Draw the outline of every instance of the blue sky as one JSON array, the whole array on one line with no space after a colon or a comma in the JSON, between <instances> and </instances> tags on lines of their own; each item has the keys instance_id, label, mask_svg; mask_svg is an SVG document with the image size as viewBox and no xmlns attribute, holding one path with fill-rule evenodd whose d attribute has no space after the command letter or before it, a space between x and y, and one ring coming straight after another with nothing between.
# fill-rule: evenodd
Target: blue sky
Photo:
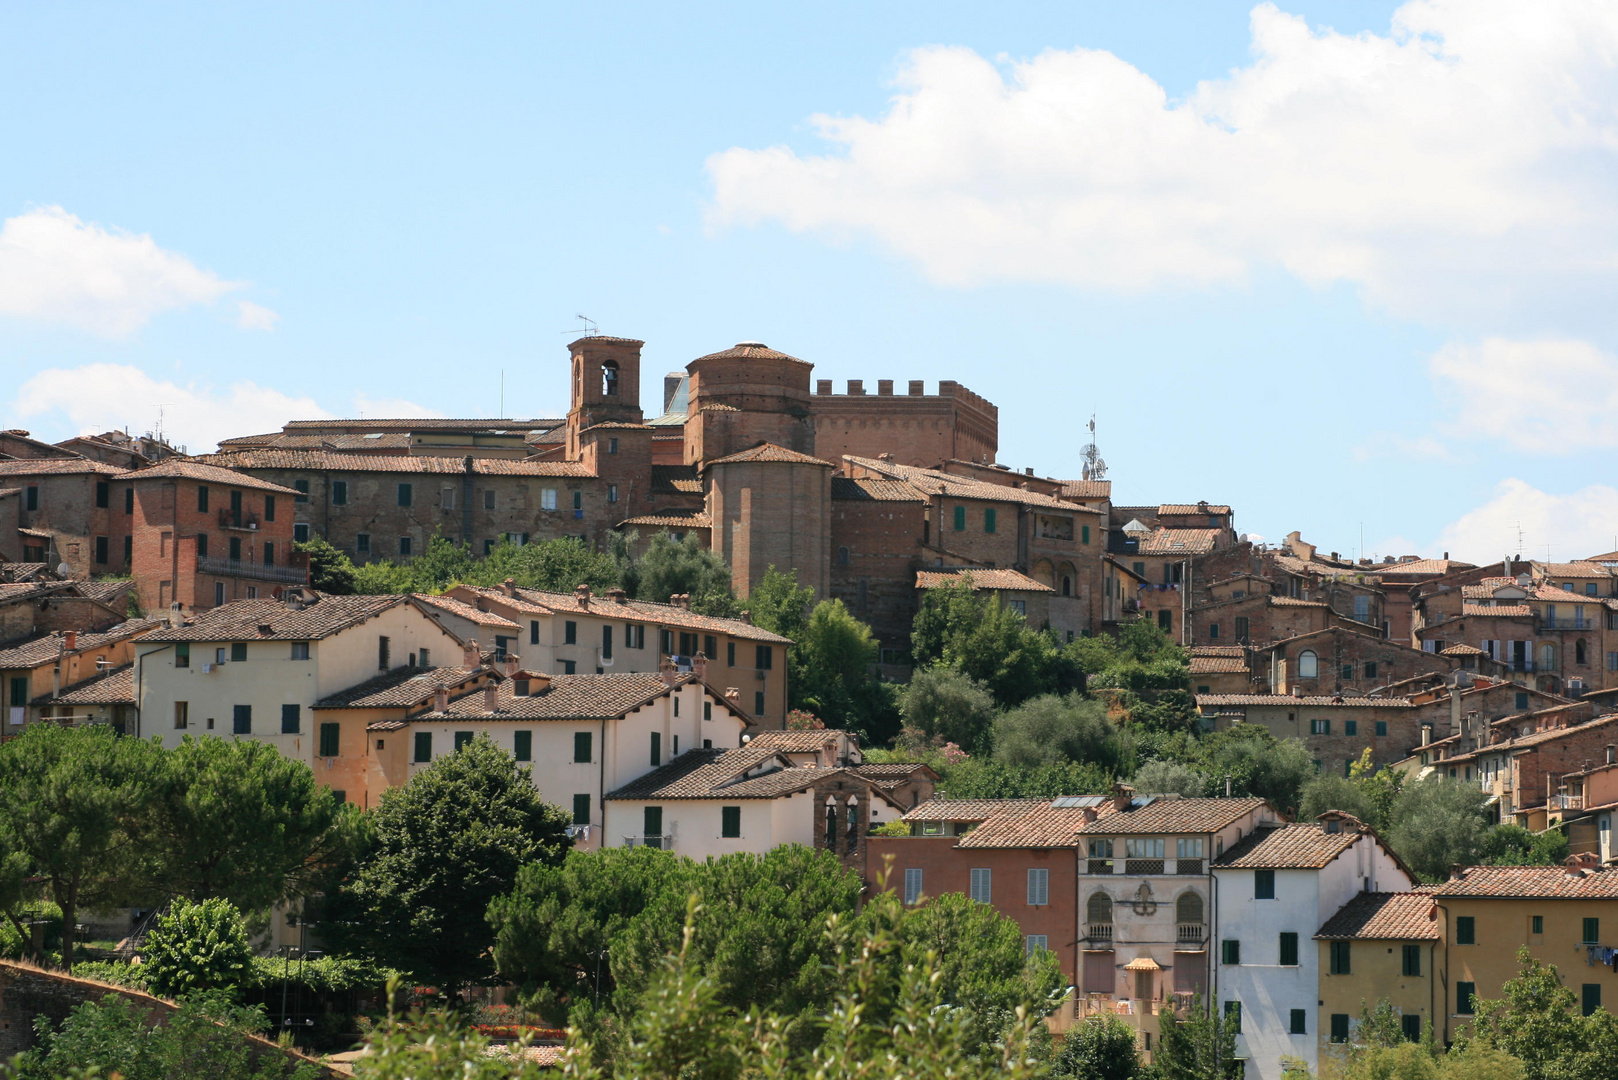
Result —
<instances>
[{"instance_id":1,"label":"blue sky","mask_svg":"<svg viewBox=\"0 0 1618 1080\"><path fill-rule=\"evenodd\" d=\"M1000 406L1002 462L1075 477L1083 423L1093 411L1119 501L1229 501L1240 529L1277 539L1293 528L1330 551L1452 554L1489 561L1514 550L1566 559L1618 547L1618 500L1605 467L1618 440L1618 378L1613 323L1618 25L1605 5L1482 2L1221 4L588 5L10 5L0 13L0 422L52 438L114 426L149 430L163 401L170 435L193 448L316 413L495 415L503 376L508 416L559 415L565 408L565 346L587 313L607 332L646 339L647 410L661 373L739 340L758 339L816 363L817 378L956 378Z\"/></svg>"}]
</instances>

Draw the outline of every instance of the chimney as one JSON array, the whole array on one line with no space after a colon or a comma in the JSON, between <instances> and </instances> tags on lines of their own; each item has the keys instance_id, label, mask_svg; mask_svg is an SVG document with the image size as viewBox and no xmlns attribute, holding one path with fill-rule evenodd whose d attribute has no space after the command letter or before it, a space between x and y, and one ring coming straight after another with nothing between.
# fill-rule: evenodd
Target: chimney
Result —
<instances>
[{"instance_id":1,"label":"chimney","mask_svg":"<svg viewBox=\"0 0 1618 1080\"><path fill-rule=\"evenodd\" d=\"M673 662L666 656L660 664L660 676L665 686L672 688L678 680L679 674Z\"/></svg>"},{"instance_id":2,"label":"chimney","mask_svg":"<svg viewBox=\"0 0 1618 1080\"><path fill-rule=\"evenodd\" d=\"M740 689L736 687L726 687L724 694L727 703L733 708L740 712Z\"/></svg>"},{"instance_id":3,"label":"chimney","mask_svg":"<svg viewBox=\"0 0 1618 1080\"><path fill-rule=\"evenodd\" d=\"M504 670L507 678L514 677L520 669L519 658L513 654L507 654L504 663Z\"/></svg>"},{"instance_id":4,"label":"chimney","mask_svg":"<svg viewBox=\"0 0 1618 1080\"><path fill-rule=\"evenodd\" d=\"M1121 783L1115 783L1112 788L1112 799L1115 810L1122 812L1128 810L1132 802L1135 790L1132 786Z\"/></svg>"},{"instance_id":5,"label":"chimney","mask_svg":"<svg viewBox=\"0 0 1618 1080\"><path fill-rule=\"evenodd\" d=\"M269 624L260 624L255 628L260 637L270 637L273 633L273 627Z\"/></svg>"},{"instance_id":6,"label":"chimney","mask_svg":"<svg viewBox=\"0 0 1618 1080\"><path fill-rule=\"evenodd\" d=\"M1452 687L1449 694L1450 704L1450 735L1460 734L1462 730L1462 708L1461 695L1458 687Z\"/></svg>"},{"instance_id":7,"label":"chimney","mask_svg":"<svg viewBox=\"0 0 1618 1080\"><path fill-rule=\"evenodd\" d=\"M1420 745L1423 747L1429 746L1432 739L1432 723L1423 723L1421 726L1420 739L1421 737Z\"/></svg>"},{"instance_id":8,"label":"chimney","mask_svg":"<svg viewBox=\"0 0 1618 1080\"><path fill-rule=\"evenodd\" d=\"M1578 877L1582 876L1584 870L1593 870L1599 865L1599 856L1593 852L1581 852L1569 856L1564 862L1568 876Z\"/></svg>"},{"instance_id":9,"label":"chimney","mask_svg":"<svg viewBox=\"0 0 1618 1080\"><path fill-rule=\"evenodd\" d=\"M463 667L467 669L475 669L481 666L481 656L479 648L475 641L468 641L463 648Z\"/></svg>"},{"instance_id":10,"label":"chimney","mask_svg":"<svg viewBox=\"0 0 1618 1080\"><path fill-rule=\"evenodd\" d=\"M606 590L605 596L612 602L619 604L627 604L627 595L624 589L616 587Z\"/></svg>"},{"instance_id":11,"label":"chimney","mask_svg":"<svg viewBox=\"0 0 1618 1080\"><path fill-rule=\"evenodd\" d=\"M740 621L748 624L752 624L751 611L747 609L743 609L739 614Z\"/></svg>"},{"instance_id":12,"label":"chimney","mask_svg":"<svg viewBox=\"0 0 1618 1080\"><path fill-rule=\"evenodd\" d=\"M497 684L490 683L484 687L484 709L488 712L498 712L498 689Z\"/></svg>"},{"instance_id":13,"label":"chimney","mask_svg":"<svg viewBox=\"0 0 1618 1080\"><path fill-rule=\"evenodd\" d=\"M514 598L516 595L517 584L513 578L506 578L501 585L501 589L508 598Z\"/></svg>"},{"instance_id":14,"label":"chimney","mask_svg":"<svg viewBox=\"0 0 1618 1080\"><path fill-rule=\"evenodd\" d=\"M698 652L692 659L692 668L698 679L705 679L708 659L704 653Z\"/></svg>"},{"instance_id":15,"label":"chimney","mask_svg":"<svg viewBox=\"0 0 1618 1080\"><path fill-rule=\"evenodd\" d=\"M433 711L441 713L447 712L449 705L449 693L447 688L441 687L434 691L433 702Z\"/></svg>"},{"instance_id":16,"label":"chimney","mask_svg":"<svg viewBox=\"0 0 1618 1080\"><path fill-rule=\"evenodd\" d=\"M65 639L64 643L66 651L75 651L77 647L77 642L78 632L75 630L69 630L65 632Z\"/></svg>"},{"instance_id":17,"label":"chimney","mask_svg":"<svg viewBox=\"0 0 1618 1080\"><path fill-rule=\"evenodd\" d=\"M834 767L836 763L835 754L835 740L827 740L822 745L817 755L817 764L825 768Z\"/></svg>"},{"instance_id":18,"label":"chimney","mask_svg":"<svg viewBox=\"0 0 1618 1080\"><path fill-rule=\"evenodd\" d=\"M590 603L591 595L591 587L586 583L582 583L575 588L576 600L580 608L588 608Z\"/></svg>"},{"instance_id":19,"label":"chimney","mask_svg":"<svg viewBox=\"0 0 1618 1080\"><path fill-rule=\"evenodd\" d=\"M1092 806L1081 807L1081 815L1083 822L1087 825L1095 822L1098 816L1098 812L1096 808Z\"/></svg>"}]
</instances>

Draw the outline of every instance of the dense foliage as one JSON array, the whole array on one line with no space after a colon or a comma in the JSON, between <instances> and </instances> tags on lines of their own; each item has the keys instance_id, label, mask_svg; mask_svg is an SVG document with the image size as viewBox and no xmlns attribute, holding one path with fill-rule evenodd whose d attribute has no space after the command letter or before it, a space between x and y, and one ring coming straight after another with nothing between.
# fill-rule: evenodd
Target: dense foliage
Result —
<instances>
[{"instance_id":1,"label":"dense foliage","mask_svg":"<svg viewBox=\"0 0 1618 1080\"><path fill-rule=\"evenodd\" d=\"M144 973L150 990L163 996L179 998L200 990L221 989L240 985L248 979L254 954L240 913L227 901L213 897L198 903L178 899L148 936L144 948Z\"/></svg>"}]
</instances>

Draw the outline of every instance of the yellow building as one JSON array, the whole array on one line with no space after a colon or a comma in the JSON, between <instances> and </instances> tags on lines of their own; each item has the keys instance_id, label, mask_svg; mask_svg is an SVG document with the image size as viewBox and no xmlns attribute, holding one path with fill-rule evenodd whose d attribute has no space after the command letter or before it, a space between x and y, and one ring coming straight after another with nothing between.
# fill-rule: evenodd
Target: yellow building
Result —
<instances>
[{"instance_id":1,"label":"yellow building","mask_svg":"<svg viewBox=\"0 0 1618 1080\"><path fill-rule=\"evenodd\" d=\"M1385 998L1401 1016L1407 1038L1419 1039L1426 1021L1442 1008L1441 931L1430 890L1407 892L1363 892L1354 897L1324 924L1316 937L1319 953L1319 1061L1322 1078L1339 1074L1361 1012Z\"/></svg>"},{"instance_id":2,"label":"yellow building","mask_svg":"<svg viewBox=\"0 0 1618 1080\"><path fill-rule=\"evenodd\" d=\"M1578 996L1586 1015L1601 1006L1618 1007L1618 976L1613 959L1618 942L1618 869L1596 869L1594 856L1573 856L1567 866L1469 867L1432 889L1431 896L1442 936L1438 954L1443 1003L1434 1023L1438 1039L1448 1042L1473 1016L1473 997L1500 998L1503 984L1518 973L1517 950L1525 944L1536 959L1556 966L1566 986Z\"/></svg>"}]
</instances>

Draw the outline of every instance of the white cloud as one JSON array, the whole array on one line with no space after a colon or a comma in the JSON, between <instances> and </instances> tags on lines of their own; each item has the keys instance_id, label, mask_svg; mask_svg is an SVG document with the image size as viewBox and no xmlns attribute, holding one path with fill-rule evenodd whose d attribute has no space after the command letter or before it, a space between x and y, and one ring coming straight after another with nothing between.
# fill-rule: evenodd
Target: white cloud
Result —
<instances>
[{"instance_id":1,"label":"white cloud","mask_svg":"<svg viewBox=\"0 0 1618 1080\"><path fill-rule=\"evenodd\" d=\"M1256 266L1279 264L1311 283L1351 282L1396 313L1437 318L1528 310L1536 300L1608 297L1618 272L1618 9L1600 0L1412 0L1395 13L1389 33L1344 36L1262 3L1251 12L1252 62L1174 102L1151 77L1108 52L1050 50L1031 59L991 61L964 47L928 47L907 54L890 110L880 118L814 116L812 121L832 151L804 157L787 148L733 148L708 159L714 194L710 225L772 221L839 241L868 237L918 264L934 281L961 286L996 280L1050 282L1105 289L1239 282Z\"/></svg>"},{"instance_id":2,"label":"white cloud","mask_svg":"<svg viewBox=\"0 0 1618 1080\"><path fill-rule=\"evenodd\" d=\"M1571 560L1618 549L1618 489L1599 483L1565 495L1546 493L1515 477L1501 482L1490 501L1465 514L1445 528L1428 550L1449 550L1453 557L1484 565L1511 556L1544 559L1548 554L1555 561Z\"/></svg>"},{"instance_id":3,"label":"white cloud","mask_svg":"<svg viewBox=\"0 0 1618 1080\"><path fill-rule=\"evenodd\" d=\"M192 454L211 450L220 439L280 429L288 419L328 418L331 414L309 397L295 397L243 380L222 389L192 383L182 386L172 381L155 379L133 365L95 364L73 369L51 369L39 372L21 385L11 410L23 418L40 417L61 423L80 433L94 433L127 426L134 432L153 430L162 404L163 426L170 443L185 445Z\"/></svg>"},{"instance_id":4,"label":"white cloud","mask_svg":"<svg viewBox=\"0 0 1618 1080\"><path fill-rule=\"evenodd\" d=\"M1489 338L1476 345L1450 343L1432 357L1430 366L1442 399L1455 417L1445 426L1456 435L1500 440L1520 450L1541 453L1570 453L1618 445L1618 359L1583 340L1526 341Z\"/></svg>"},{"instance_id":5,"label":"white cloud","mask_svg":"<svg viewBox=\"0 0 1618 1080\"><path fill-rule=\"evenodd\" d=\"M238 325L244 329L273 331L280 320L281 316L272 310L249 301L241 300L238 304Z\"/></svg>"},{"instance_id":6,"label":"white cloud","mask_svg":"<svg viewBox=\"0 0 1618 1080\"><path fill-rule=\"evenodd\" d=\"M403 419L444 417L443 413L402 398L390 397L376 398L362 394L355 397L354 405L360 416L371 418L386 418Z\"/></svg>"},{"instance_id":7,"label":"white cloud","mask_svg":"<svg viewBox=\"0 0 1618 1080\"><path fill-rule=\"evenodd\" d=\"M196 266L187 257L160 247L149 237L87 223L58 206L48 206L6 220L0 230L0 314L70 323L104 336L126 336L163 311L211 302L240 286Z\"/></svg>"}]
</instances>

